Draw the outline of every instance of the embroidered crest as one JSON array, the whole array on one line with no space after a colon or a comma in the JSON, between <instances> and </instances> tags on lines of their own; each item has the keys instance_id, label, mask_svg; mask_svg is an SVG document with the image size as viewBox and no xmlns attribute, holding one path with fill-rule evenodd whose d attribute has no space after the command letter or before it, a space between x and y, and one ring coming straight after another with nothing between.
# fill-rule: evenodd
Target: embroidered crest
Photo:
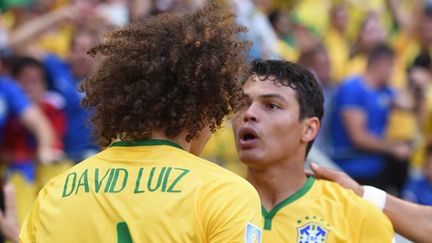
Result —
<instances>
[{"instance_id":1,"label":"embroidered crest","mask_svg":"<svg viewBox=\"0 0 432 243\"><path fill-rule=\"evenodd\" d=\"M327 237L329 233L329 230L325 228L321 225L317 223L313 222L310 222L300 227L297 227L297 243L323 243L327 242Z\"/></svg>"}]
</instances>

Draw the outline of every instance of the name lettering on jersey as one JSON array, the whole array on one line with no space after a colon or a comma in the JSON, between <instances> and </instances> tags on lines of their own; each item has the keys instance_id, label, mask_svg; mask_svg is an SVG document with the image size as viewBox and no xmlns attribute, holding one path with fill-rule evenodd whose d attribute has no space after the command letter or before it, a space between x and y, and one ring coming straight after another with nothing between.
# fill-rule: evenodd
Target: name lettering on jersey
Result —
<instances>
[{"instance_id":1,"label":"name lettering on jersey","mask_svg":"<svg viewBox=\"0 0 432 243\"><path fill-rule=\"evenodd\" d=\"M111 178L108 179L111 181L110 186L109 192L112 193L118 193L122 191L123 191L126 186L128 178L128 172L126 169L122 168L116 168L118 169L113 169L115 170L114 174L114 178L111 180L110 180ZM117 186L117 185L119 181L122 181L121 186ZM122 180L119 180L119 179L122 175ZM118 189L116 191L116 185ZM112 174L111 172L110 175Z\"/></svg>"},{"instance_id":2,"label":"name lettering on jersey","mask_svg":"<svg viewBox=\"0 0 432 243\"><path fill-rule=\"evenodd\" d=\"M87 169L80 173L74 172L69 173L66 177L64 184L62 195L63 198L82 193L87 193L91 190L97 193L110 193L118 193L124 191L128 186L130 172L124 168L111 168L104 170L97 168L92 172L91 170ZM134 186L133 193L136 194L147 192L157 192L178 193L182 192L179 184L181 181L191 170L174 167L152 167L150 168L140 168L133 185L130 185L130 187Z\"/></svg>"},{"instance_id":3,"label":"name lettering on jersey","mask_svg":"<svg viewBox=\"0 0 432 243\"><path fill-rule=\"evenodd\" d=\"M76 178L77 176L75 172L71 172L73 173L68 174L65 181L64 188L63 192L62 197L66 197L72 194L74 190L76 182ZM71 179L71 182L70 189L68 189L69 182Z\"/></svg>"},{"instance_id":4,"label":"name lettering on jersey","mask_svg":"<svg viewBox=\"0 0 432 243\"><path fill-rule=\"evenodd\" d=\"M83 173L81 175L78 183L77 188L75 192L75 194L77 194L79 190L80 186L83 186L86 193L90 192L89 191L88 178L88 169L85 169Z\"/></svg>"},{"instance_id":5,"label":"name lettering on jersey","mask_svg":"<svg viewBox=\"0 0 432 243\"><path fill-rule=\"evenodd\" d=\"M100 190L102 184L104 180L110 171L113 171L110 169L108 169L102 178L99 181L99 168L96 168L95 173L95 191L97 194ZM107 190L107 186L106 185L105 190Z\"/></svg>"},{"instance_id":6,"label":"name lettering on jersey","mask_svg":"<svg viewBox=\"0 0 432 243\"><path fill-rule=\"evenodd\" d=\"M140 168L135 185L134 193L144 193L145 191L153 192L157 191L173 193L178 193L182 191L176 187L176 186L186 174L190 172L190 170L180 168L164 167L160 168L156 167L152 167L150 170L148 180L147 178L147 183L143 183L142 180L146 181L143 178L144 168ZM144 188L147 184L146 190Z\"/></svg>"}]
</instances>

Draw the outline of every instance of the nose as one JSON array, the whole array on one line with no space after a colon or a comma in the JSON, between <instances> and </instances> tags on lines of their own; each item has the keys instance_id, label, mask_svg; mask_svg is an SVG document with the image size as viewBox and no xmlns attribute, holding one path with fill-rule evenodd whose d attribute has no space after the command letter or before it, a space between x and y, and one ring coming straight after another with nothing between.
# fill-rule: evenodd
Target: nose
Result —
<instances>
[{"instance_id":1,"label":"nose","mask_svg":"<svg viewBox=\"0 0 432 243\"><path fill-rule=\"evenodd\" d=\"M257 112L256 107L254 104L252 104L244 111L243 120L245 122L257 122L258 120Z\"/></svg>"}]
</instances>

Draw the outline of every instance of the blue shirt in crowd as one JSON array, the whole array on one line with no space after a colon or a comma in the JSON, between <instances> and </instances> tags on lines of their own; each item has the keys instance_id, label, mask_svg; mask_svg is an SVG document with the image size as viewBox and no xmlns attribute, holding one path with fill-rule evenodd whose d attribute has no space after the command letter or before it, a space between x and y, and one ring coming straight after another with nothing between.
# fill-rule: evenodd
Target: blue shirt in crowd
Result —
<instances>
[{"instance_id":1,"label":"blue shirt in crowd","mask_svg":"<svg viewBox=\"0 0 432 243\"><path fill-rule=\"evenodd\" d=\"M365 152L360 150L355 147L350 139L346 128L344 127L342 119L342 112L347 109L356 109L361 110L365 114L367 122L367 129L378 138L383 138L386 128L392 101L394 97L394 92L388 87L383 87L379 89L373 89L367 86L361 76L355 76L343 82L336 93L334 99L334 108L332 116L331 131L332 129L334 151L332 156L335 162L350 175L356 178L366 179L375 177L384 171L385 164L385 160L383 155Z\"/></svg>"},{"instance_id":2,"label":"blue shirt in crowd","mask_svg":"<svg viewBox=\"0 0 432 243\"><path fill-rule=\"evenodd\" d=\"M79 80L76 79L72 73L70 66L62 60L53 54L45 55L43 62L46 69L47 75L50 82L50 87L60 93L66 101L65 110L67 117L67 129L65 137L65 150L68 157L75 162L79 162L84 159L89 155L96 152L99 148L92 142L91 131L91 126L88 121L90 113L89 111L84 109L80 104L84 94L78 91Z\"/></svg>"},{"instance_id":3,"label":"blue shirt in crowd","mask_svg":"<svg viewBox=\"0 0 432 243\"><path fill-rule=\"evenodd\" d=\"M5 77L0 77L0 130L3 131L5 124L7 120L10 115L15 115L16 117L20 117L26 109L30 107L31 103L25 94L17 84L16 82ZM0 134L0 138L2 137Z\"/></svg>"},{"instance_id":4,"label":"blue shirt in crowd","mask_svg":"<svg viewBox=\"0 0 432 243\"><path fill-rule=\"evenodd\" d=\"M402 192L402 197L406 200L407 200L420 204L432 206L432 182L430 181L426 178L420 178L422 179L411 180L406 183L405 187Z\"/></svg>"}]
</instances>

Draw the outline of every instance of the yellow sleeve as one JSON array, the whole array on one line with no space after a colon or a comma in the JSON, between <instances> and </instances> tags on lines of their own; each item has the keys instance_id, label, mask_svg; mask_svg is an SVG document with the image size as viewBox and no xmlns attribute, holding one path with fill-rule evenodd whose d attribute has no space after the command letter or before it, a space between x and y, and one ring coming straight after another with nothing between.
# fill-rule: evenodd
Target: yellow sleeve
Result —
<instances>
[{"instance_id":1,"label":"yellow sleeve","mask_svg":"<svg viewBox=\"0 0 432 243\"><path fill-rule=\"evenodd\" d=\"M258 194L254 188L247 182L239 177L234 180L229 179L219 183L211 183L210 187L203 188L200 194L198 206L198 214L202 223L203 228L203 232L207 241L212 243L219 242L261 242L262 234L262 226L261 207Z\"/></svg>"},{"instance_id":2,"label":"yellow sleeve","mask_svg":"<svg viewBox=\"0 0 432 243\"><path fill-rule=\"evenodd\" d=\"M39 227L40 217L39 211L40 205L40 194L36 199L34 204L31 210L27 215L21 227L20 233L19 236L19 242L21 243L25 243L36 242L36 237L37 231Z\"/></svg>"},{"instance_id":3,"label":"yellow sleeve","mask_svg":"<svg viewBox=\"0 0 432 243\"><path fill-rule=\"evenodd\" d=\"M394 241L394 232L393 227L389 219L380 211L374 206L368 202L365 203L365 208L362 209L364 213L364 217L360 227L360 234L359 243L390 243Z\"/></svg>"}]
</instances>

